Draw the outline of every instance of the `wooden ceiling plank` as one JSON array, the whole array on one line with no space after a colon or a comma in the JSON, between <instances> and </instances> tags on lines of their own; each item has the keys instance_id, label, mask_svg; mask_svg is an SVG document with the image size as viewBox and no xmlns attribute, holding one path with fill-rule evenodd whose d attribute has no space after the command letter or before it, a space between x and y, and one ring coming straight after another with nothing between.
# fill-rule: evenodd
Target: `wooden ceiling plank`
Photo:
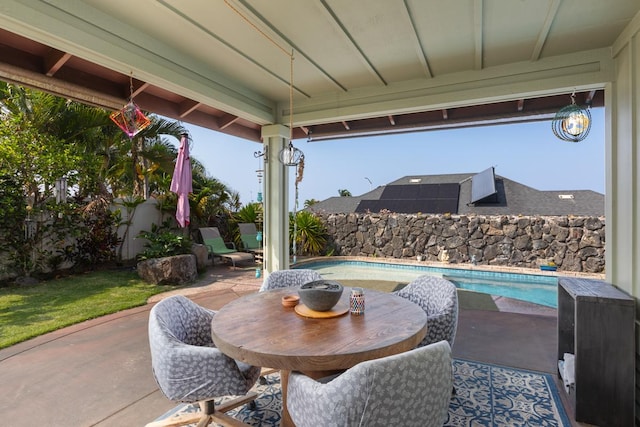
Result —
<instances>
[{"instance_id":1,"label":"wooden ceiling plank","mask_svg":"<svg viewBox=\"0 0 640 427\"><path fill-rule=\"evenodd\" d=\"M228 114L223 115L225 116L220 117L217 121L219 129L223 130L224 129L235 123L235 122L239 120L239 117L234 115Z\"/></svg>"},{"instance_id":2,"label":"wooden ceiling plank","mask_svg":"<svg viewBox=\"0 0 640 427\"><path fill-rule=\"evenodd\" d=\"M140 81L141 80L133 79L133 90L131 92L131 97L133 98L144 92L145 89L149 87L149 83Z\"/></svg>"},{"instance_id":3,"label":"wooden ceiling plank","mask_svg":"<svg viewBox=\"0 0 640 427\"><path fill-rule=\"evenodd\" d=\"M57 71L73 56L69 53L63 52L52 48L51 52L43 58L44 62L45 74L46 76L51 77L57 73Z\"/></svg>"},{"instance_id":4,"label":"wooden ceiling plank","mask_svg":"<svg viewBox=\"0 0 640 427\"><path fill-rule=\"evenodd\" d=\"M180 104L179 108L179 112L178 114L180 118L183 118L187 116L197 109L199 107L203 105L201 102L194 101L190 99L187 99Z\"/></svg>"}]
</instances>

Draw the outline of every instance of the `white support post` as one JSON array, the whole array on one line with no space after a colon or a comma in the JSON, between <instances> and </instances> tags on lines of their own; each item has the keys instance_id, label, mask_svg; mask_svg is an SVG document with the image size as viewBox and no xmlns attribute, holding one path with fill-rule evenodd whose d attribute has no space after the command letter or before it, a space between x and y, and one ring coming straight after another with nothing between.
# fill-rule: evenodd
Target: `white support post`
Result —
<instances>
[{"instance_id":1,"label":"white support post","mask_svg":"<svg viewBox=\"0 0 640 427\"><path fill-rule=\"evenodd\" d=\"M289 216L288 209L289 201L288 168L279 161L279 152L288 145L289 129L285 126L277 124L264 126L262 130L262 137L267 155L264 164L264 193L264 260L263 265L265 278L270 272L289 268Z\"/></svg>"}]
</instances>

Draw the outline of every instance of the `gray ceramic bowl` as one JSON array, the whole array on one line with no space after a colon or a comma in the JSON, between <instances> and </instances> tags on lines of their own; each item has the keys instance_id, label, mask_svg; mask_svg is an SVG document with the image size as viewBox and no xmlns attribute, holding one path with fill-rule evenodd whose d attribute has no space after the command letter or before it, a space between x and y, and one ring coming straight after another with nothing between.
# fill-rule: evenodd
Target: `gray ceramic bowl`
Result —
<instances>
[{"instance_id":1,"label":"gray ceramic bowl","mask_svg":"<svg viewBox=\"0 0 640 427\"><path fill-rule=\"evenodd\" d=\"M309 309L316 311L329 311L337 304L343 292L343 287L339 282L328 280L318 280L306 283L301 286L298 291L301 302L306 305Z\"/></svg>"}]
</instances>

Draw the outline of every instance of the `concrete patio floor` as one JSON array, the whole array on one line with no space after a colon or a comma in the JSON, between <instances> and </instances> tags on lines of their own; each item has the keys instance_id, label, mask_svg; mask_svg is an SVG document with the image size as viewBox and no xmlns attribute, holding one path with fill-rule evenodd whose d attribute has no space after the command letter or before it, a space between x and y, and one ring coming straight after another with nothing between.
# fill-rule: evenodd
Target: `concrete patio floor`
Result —
<instances>
[{"instance_id":1,"label":"concrete patio floor","mask_svg":"<svg viewBox=\"0 0 640 427\"><path fill-rule=\"evenodd\" d=\"M160 393L152 376L147 331L148 315L152 305L167 294L154 297L147 305L92 320L47 334L0 351L0 412L3 422L10 421L11 426L101 427L143 426L175 406ZM506 299L495 301L500 311L461 309L453 357L551 373L556 373L556 320L555 311ZM255 278L255 269L234 270L222 265L210 268L193 286L178 291L206 308L218 309L228 302L259 289L263 279Z\"/></svg>"}]
</instances>

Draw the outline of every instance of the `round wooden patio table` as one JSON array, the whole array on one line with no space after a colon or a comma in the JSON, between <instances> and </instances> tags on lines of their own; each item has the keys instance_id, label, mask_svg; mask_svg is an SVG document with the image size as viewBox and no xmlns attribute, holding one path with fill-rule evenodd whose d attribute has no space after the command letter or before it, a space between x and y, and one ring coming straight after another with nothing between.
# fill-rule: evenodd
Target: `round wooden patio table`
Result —
<instances>
[{"instance_id":1,"label":"round wooden patio table","mask_svg":"<svg viewBox=\"0 0 640 427\"><path fill-rule=\"evenodd\" d=\"M361 315L346 314L331 318L309 318L297 314L293 308L282 307L281 300L284 295L297 295L297 289L286 288L251 294L240 298L222 307L214 317L212 323L212 337L216 347L232 358L252 365L280 369L283 400L282 426L293 425L286 409L286 389L289 371L297 370L316 378L347 369L363 361L384 357L413 349L427 335L427 315L418 305L392 294L365 289L365 313ZM346 286L337 307L348 305L350 290Z\"/></svg>"}]
</instances>

